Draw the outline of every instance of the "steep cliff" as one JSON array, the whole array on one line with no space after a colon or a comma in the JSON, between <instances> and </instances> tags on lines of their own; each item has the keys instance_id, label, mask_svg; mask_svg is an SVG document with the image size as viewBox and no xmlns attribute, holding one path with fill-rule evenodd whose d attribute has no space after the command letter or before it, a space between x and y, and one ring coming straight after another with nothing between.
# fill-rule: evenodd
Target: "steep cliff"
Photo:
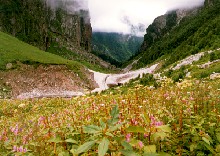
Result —
<instances>
[{"instance_id":1,"label":"steep cliff","mask_svg":"<svg viewBox=\"0 0 220 156\"><path fill-rule=\"evenodd\" d=\"M196 15L198 12L199 8L196 8L192 9L179 9L172 11L168 12L164 15L160 16L155 19L151 25L150 24L146 30L146 34L144 37L144 41L141 47L141 50L139 51L144 51L149 47L155 42L159 40L164 36L169 33L172 29L178 26L184 17Z\"/></svg>"},{"instance_id":2,"label":"steep cliff","mask_svg":"<svg viewBox=\"0 0 220 156\"><path fill-rule=\"evenodd\" d=\"M45 0L33 0L29 1L23 0L4 0L4 3L2 0L0 10L1 11L0 18L0 30L8 33L26 42L39 47L44 50L45 50L54 42L58 43L60 46L64 46L78 48L80 47L88 51L92 50L91 49L91 40L92 30L90 22L89 14L88 10L83 10L81 9L77 10L73 10L75 6L75 8L79 7L78 0L73 0L71 4L71 8L68 7L69 4L64 4L65 1L59 1L59 4L56 6L51 5ZM69 11L71 9L74 11Z\"/></svg>"}]
</instances>

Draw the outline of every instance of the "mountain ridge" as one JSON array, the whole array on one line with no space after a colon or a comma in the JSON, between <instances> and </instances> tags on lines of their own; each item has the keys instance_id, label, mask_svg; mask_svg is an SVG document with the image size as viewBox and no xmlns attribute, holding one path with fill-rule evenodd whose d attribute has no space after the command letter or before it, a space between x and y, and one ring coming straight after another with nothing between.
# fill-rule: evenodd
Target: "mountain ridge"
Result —
<instances>
[{"instance_id":1,"label":"mountain ridge","mask_svg":"<svg viewBox=\"0 0 220 156\"><path fill-rule=\"evenodd\" d=\"M196 8L195 10L192 10L192 14L188 16L184 16L178 24L176 11L167 14L158 18L170 16L170 20L167 24L165 20L165 28L161 30L165 32L160 33L155 23L153 23L147 28L147 32L154 32L152 33L147 33L143 42L141 50L137 56L134 59L140 58L135 68L139 68L147 65L162 57L166 58L166 61L164 61L164 67L177 61L191 54L194 54L200 51L214 49L218 48L220 40L219 31L220 27L219 26L220 15L219 11L220 7L220 2L215 0L211 1L205 1L204 6L200 8Z\"/></svg>"}]
</instances>

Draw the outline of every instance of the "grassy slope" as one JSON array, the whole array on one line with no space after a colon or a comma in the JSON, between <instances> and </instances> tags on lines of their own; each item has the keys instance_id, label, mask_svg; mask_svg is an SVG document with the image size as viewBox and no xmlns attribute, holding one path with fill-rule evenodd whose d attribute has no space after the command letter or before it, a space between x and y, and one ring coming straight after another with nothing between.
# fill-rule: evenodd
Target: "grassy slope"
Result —
<instances>
[{"instance_id":1,"label":"grassy slope","mask_svg":"<svg viewBox=\"0 0 220 156\"><path fill-rule=\"evenodd\" d=\"M220 21L220 15L219 13L220 5L218 2L215 6L208 8L204 8L198 15L184 19L176 28L172 30L160 40L152 44L146 51L141 53L138 57L142 57L136 67L137 69L146 65L153 62L162 56L165 56L167 59L165 66L169 65L175 62L184 58L189 55L197 53L201 51L212 49L216 49L216 48L220 47L220 25L218 24Z\"/></svg>"},{"instance_id":2,"label":"grassy slope","mask_svg":"<svg viewBox=\"0 0 220 156\"><path fill-rule=\"evenodd\" d=\"M10 63L18 61L23 62L49 64L66 65L70 67L74 67L79 69L82 65L76 62L68 60L56 55L46 52L42 51L37 48L27 44L13 37L2 32L0 32L0 69L3 70L5 69L7 63Z\"/></svg>"}]
</instances>

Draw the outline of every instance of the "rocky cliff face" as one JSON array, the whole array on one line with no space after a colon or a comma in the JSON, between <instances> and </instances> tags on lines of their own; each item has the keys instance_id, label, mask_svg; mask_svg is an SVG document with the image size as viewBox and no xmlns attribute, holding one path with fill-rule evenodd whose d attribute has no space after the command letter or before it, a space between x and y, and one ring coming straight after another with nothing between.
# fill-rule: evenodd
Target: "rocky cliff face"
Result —
<instances>
[{"instance_id":1,"label":"rocky cliff face","mask_svg":"<svg viewBox=\"0 0 220 156\"><path fill-rule=\"evenodd\" d=\"M33 0L29 1L23 0L14 0L16 1L9 0L5 0L0 8L1 13L0 16L0 30L9 33L18 38L26 42L45 50L54 42L58 43L60 46L64 46L78 48L82 48L88 51L92 50L91 49L91 40L92 30L90 22L89 14L88 10L84 10L80 9L76 11L74 9L71 13L69 9L73 9L78 7L77 1L73 0L70 8L66 9L65 5L59 5L55 7L50 7L47 1L41 0Z\"/></svg>"},{"instance_id":2,"label":"rocky cliff face","mask_svg":"<svg viewBox=\"0 0 220 156\"><path fill-rule=\"evenodd\" d=\"M144 51L149 47L156 41L160 39L162 37L167 34L175 27L179 25L179 24L184 18L185 17L197 14L199 8L196 8L188 10L186 9L180 9L168 12L164 15L157 17L153 22L146 30L147 33L146 34L144 37L144 41L141 47L140 51Z\"/></svg>"}]
</instances>

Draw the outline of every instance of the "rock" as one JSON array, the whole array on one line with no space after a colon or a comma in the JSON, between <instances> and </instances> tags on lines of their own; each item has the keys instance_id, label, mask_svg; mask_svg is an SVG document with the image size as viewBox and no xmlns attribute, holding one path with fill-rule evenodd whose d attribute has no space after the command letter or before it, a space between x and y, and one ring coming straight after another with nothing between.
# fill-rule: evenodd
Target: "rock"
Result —
<instances>
[{"instance_id":1,"label":"rock","mask_svg":"<svg viewBox=\"0 0 220 156\"><path fill-rule=\"evenodd\" d=\"M211 80L218 79L220 78L220 73L214 73L210 75L210 78Z\"/></svg>"},{"instance_id":2,"label":"rock","mask_svg":"<svg viewBox=\"0 0 220 156\"><path fill-rule=\"evenodd\" d=\"M191 72L188 72L186 75L186 77L190 77L191 76Z\"/></svg>"},{"instance_id":3,"label":"rock","mask_svg":"<svg viewBox=\"0 0 220 156\"><path fill-rule=\"evenodd\" d=\"M110 82L112 83L108 83L107 86L110 88L120 85L116 82Z\"/></svg>"},{"instance_id":4,"label":"rock","mask_svg":"<svg viewBox=\"0 0 220 156\"><path fill-rule=\"evenodd\" d=\"M6 69L8 70L12 69L13 65L12 63L8 63L7 65L6 63Z\"/></svg>"}]
</instances>

